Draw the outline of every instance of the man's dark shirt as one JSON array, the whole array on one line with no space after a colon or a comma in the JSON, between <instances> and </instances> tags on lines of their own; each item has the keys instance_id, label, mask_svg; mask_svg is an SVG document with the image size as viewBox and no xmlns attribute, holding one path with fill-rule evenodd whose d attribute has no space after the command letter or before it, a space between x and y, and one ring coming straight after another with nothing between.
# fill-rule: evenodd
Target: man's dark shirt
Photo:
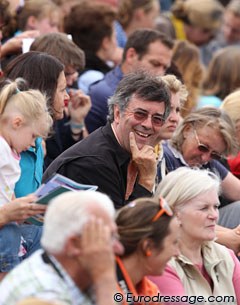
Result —
<instances>
[{"instance_id":1,"label":"man's dark shirt","mask_svg":"<svg viewBox=\"0 0 240 305\"><path fill-rule=\"evenodd\" d=\"M71 147L61 154L58 158L53 161L44 174L43 182L57 172L79 183L97 185L99 191L108 195L113 201L116 209L126 205L125 197L127 178L127 169L130 159L130 154L120 146L115 137L110 124L108 123L107 125L96 130L85 139ZM148 197L153 194L136 182L133 191L128 200L128 202L140 197Z\"/></svg>"}]
</instances>

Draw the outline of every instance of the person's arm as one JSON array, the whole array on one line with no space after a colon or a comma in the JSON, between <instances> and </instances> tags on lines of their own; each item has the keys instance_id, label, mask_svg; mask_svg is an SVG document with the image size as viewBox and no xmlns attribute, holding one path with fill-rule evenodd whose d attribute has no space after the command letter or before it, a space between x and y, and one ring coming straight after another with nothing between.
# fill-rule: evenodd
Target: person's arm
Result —
<instances>
[{"instance_id":1,"label":"person's arm","mask_svg":"<svg viewBox=\"0 0 240 305\"><path fill-rule=\"evenodd\" d=\"M21 222L32 216L39 214L44 213L46 209L46 206L44 205L33 203L36 199L37 198L33 195L29 195L29 196L18 198L4 205L0 208L0 228L10 222L16 221L17 222Z\"/></svg>"},{"instance_id":2,"label":"person's arm","mask_svg":"<svg viewBox=\"0 0 240 305\"><path fill-rule=\"evenodd\" d=\"M233 201L237 201L240 200L240 179L239 179L236 177L230 172L228 172L227 176L223 179L221 184L223 195L228 199Z\"/></svg>"},{"instance_id":3,"label":"person's arm","mask_svg":"<svg viewBox=\"0 0 240 305\"><path fill-rule=\"evenodd\" d=\"M234 253L233 251L229 250L230 253L233 259L235 266L232 281L233 279L233 283L235 291L237 304L240 304L240 288L239 290L240 284L240 263L238 259Z\"/></svg>"},{"instance_id":4,"label":"person's arm","mask_svg":"<svg viewBox=\"0 0 240 305\"><path fill-rule=\"evenodd\" d=\"M226 228L218 225L216 227L217 238L216 242L225 246L231 249L237 254L240 252L240 225L237 227L233 229Z\"/></svg>"}]
</instances>

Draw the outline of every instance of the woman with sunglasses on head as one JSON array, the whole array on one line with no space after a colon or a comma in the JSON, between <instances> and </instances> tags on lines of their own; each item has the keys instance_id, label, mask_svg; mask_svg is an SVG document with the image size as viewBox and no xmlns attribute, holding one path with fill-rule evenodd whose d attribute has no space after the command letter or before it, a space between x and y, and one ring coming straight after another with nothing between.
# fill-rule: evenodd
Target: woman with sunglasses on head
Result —
<instances>
[{"instance_id":1,"label":"woman with sunglasses on head","mask_svg":"<svg viewBox=\"0 0 240 305\"><path fill-rule=\"evenodd\" d=\"M218 210L219 202L218 198L221 186L221 181L216 175L206 170L192 169L186 167L182 167L168 174L159 184L156 192L156 196L164 196L172 209L179 223L179 247L180 255L171 259L166 268L163 275L159 277L151 278L159 287L164 296L187 296L191 297L198 296L204 297L207 304L211 303L218 304L222 303L219 298L220 296L229 297L227 303L232 304L240 304L240 264L233 252L224 246L214 242L216 235L216 226L219 214ZM218 297L218 302L214 301L214 297ZM211 300L206 298L211 296ZM175 304L180 302L175 301Z\"/></svg>"},{"instance_id":2,"label":"woman with sunglasses on head","mask_svg":"<svg viewBox=\"0 0 240 305\"><path fill-rule=\"evenodd\" d=\"M147 275L161 275L167 263L171 257L178 254L177 238L178 234L178 225L176 219L172 216L173 214L166 201L161 198L142 198L135 200L119 210L116 219L120 240L123 245L125 250L123 256L116 257L117 269L117 276L119 285L119 289L124 297L125 303L127 299L130 304L154 304L148 299L154 296L157 297L159 292L157 288L151 281L146 278ZM146 296L149 298L144 301L140 296Z\"/></svg>"},{"instance_id":3,"label":"woman with sunglasses on head","mask_svg":"<svg viewBox=\"0 0 240 305\"><path fill-rule=\"evenodd\" d=\"M219 224L232 228L236 227L239 223L240 213L240 205L238 201L240 200L240 181L219 161L223 158L229 155L233 155L238 151L238 146L236 138L235 127L229 116L222 110L212 107L204 107L193 112L184 118L178 127L171 140L163 144L163 158L165 161L165 167L164 171L159 161L157 174L159 182L168 173L182 166L193 167L197 167L203 169L207 169L210 171L218 174L221 180L222 195L221 200L221 207L228 202L228 206L223 208L227 210L221 215ZM218 227L220 241L232 249L237 253L240 251L240 235L237 234L239 229L229 230ZM230 219L231 227L227 218L228 212L234 209L235 218Z\"/></svg>"}]
</instances>

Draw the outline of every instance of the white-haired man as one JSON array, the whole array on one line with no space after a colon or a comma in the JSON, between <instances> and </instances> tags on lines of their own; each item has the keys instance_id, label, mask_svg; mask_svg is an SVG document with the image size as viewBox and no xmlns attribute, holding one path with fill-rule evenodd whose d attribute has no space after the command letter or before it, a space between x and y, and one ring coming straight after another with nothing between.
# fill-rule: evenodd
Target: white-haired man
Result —
<instances>
[{"instance_id":1,"label":"white-haired man","mask_svg":"<svg viewBox=\"0 0 240 305\"><path fill-rule=\"evenodd\" d=\"M0 305L13 305L26 298L31 297L47 300L60 302L67 305L114 304L113 296L117 289L117 284L115 272L114 252L120 254L124 249L117 239L117 229L114 219L114 209L112 201L104 194L92 191L82 191L78 192L68 192L57 197L51 202L46 214L41 242L43 250L39 250L9 273L0 284Z\"/></svg>"}]
</instances>

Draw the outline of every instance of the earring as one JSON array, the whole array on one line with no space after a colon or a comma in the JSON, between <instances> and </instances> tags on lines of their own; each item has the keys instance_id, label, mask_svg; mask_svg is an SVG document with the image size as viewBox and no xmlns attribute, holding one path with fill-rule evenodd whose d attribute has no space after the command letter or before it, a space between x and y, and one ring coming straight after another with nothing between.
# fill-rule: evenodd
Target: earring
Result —
<instances>
[{"instance_id":1,"label":"earring","mask_svg":"<svg viewBox=\"0 0 240 305\"><path fill-rule=\"evenodd\" d=\"M152 253L150 250L147 250L145 254L146 254L147 257L149 257L153 254Z\"/></svg>"}]
</instances>

